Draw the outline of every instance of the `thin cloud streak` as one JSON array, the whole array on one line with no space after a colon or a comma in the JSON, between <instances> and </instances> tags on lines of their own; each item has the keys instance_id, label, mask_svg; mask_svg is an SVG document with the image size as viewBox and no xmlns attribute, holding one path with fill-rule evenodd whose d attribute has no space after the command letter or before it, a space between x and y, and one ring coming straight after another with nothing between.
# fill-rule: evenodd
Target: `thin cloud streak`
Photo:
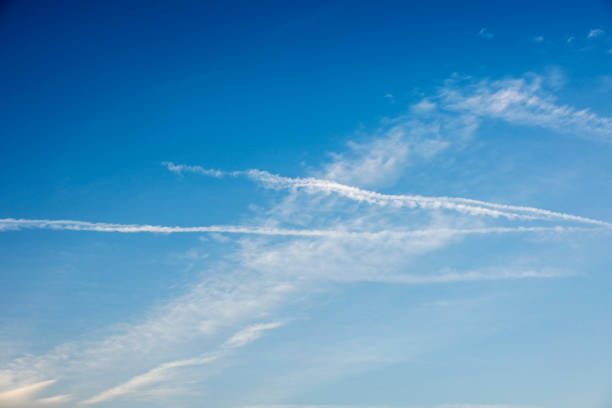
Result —
<instances>
[{"instance_id":1,"label":"thin cloud streak","mask_svg":"<svg viewBox=\"0 0 612 408\"><path fill-rule=\"evenodd\" d=\"M450 272L431 275L402 275L398 274L393 276L385 277L381 282L417 285L426 284L468 282L480 281L503 280L528 279L536 278L543 279L571 276L571 274L554 271L518 270L520 271L510 270L501 270L492 272L482 271L473 271L460 273L456 272Z\"/></svg>"},{"instance_id":2,"label":"thin cloud streak","mask_svg":"<svg viewBox=\"0 0 612 408\"><path fill-rule=\"evenodd\" d=\"M252 170L227 172L230 176L243 175L253 180L261 183L266 187L274 189L301 189L308 193L322 192L327 194L334 193L349 199L370 204L399 208L403 207L429 209L447 209L470 215L482 215L497 218L532 220L546 220L555 219L582 223L612 228L612 223L590 218L532 207L501 204L471 199L455 197L431 197L415 195L400 195L384 194L338 183L334 181L314 178L293 178L276 175L263 170L251 169ZM194 172L200 174L205 174L206 169L199 166L172 165L180 169L180 172Z\"/></svg>"},{"instance_id":3,"label":"thin cloud streak","mask_svg":"<svg viewBox=\"0 0 612 408\"><path fill-rule=\"evenodd\" d=\"M271 322L273 323L258 324L249 326L242 330L237 333L225 342L223 346L225 348L237 348L242 347L258 339L263 335L265 331L280 327L284 324L280 322Z\"/></svg>"},{"instance_id":4,"label":"thin cloud streak","mask_svg":"<svg viewBox=\"0 0 612 408\"><path fill-rule=\"evenodd\" d=\"M80 405L91 405L107 401L129 394L135 393L141 388L146 386L164 381L169 377L171 370L184 367L198 366L211 363L221 356L212 354L214 355L206 355L198 358L174 361L162 364L150 370L143 374L136 376L125 382L119 385L102 392L80 403Z\"/></svg>"},{"instance_id":5,"label":"thin cloud streak","mask_svg":"<svg viewBox=\"0 0 612 408\"><path fill-rule=\"evenodd\" d=\"M273 236L322 237L367 239L394 238L426 236L440 233L452 235L491 234L508 233L594 231L599 229L561 226L533 227L523 226L511 227L457 228L433 228L413 230L350 231L313 229L290 229L259 227L229 226L209 226L187 227L128 224L98 223L70 220L54 220L10 219L0 219L0 232L30 229L66 230L71 231L105 232L128 233L158 233L162 234L183 233L222 233Z\"/></svg>"},{"instance_id":6,"label":"thin cloud streak","mask_svg":"<svg viewBox=\"0 0 612 408\"><path fill-rule=\"evenodd\" d=\"M30 384L6 391L0 392L0 407L11 408L28 408L48 406L54 406L65 403L72 399L72 396L67 394L41 398L36 398L37 395L50 386L54 384L57 380L53 379Z\"/></svg>"},{"instance_id":7,"label":"thin cloud streak","mask_svg":"<svg viewBox=\"0 0 612 408\"><path fill-rule=\"evenodd\" d=\"M218 352L205 354L197 358L178 360L165 363L158 366L119 385L102 392L80 403L80 405L86 406L108 401L123 396L130 394L134 394L144 387L161 382L170 378L173 370L181 368L205 365L213 362L223 357L224 351L216 351ZM258 324L249 326L235 334L224 343L221 348L226 350L243 347L253 342L261 337L265 331L283 326L281 322L272 322L270 323Z\"/></svg>"},{"instance_id":8,"label":"thin cloud streak","mask_svg":"<svg viewBox=\"0 0 612 408\"><path fill-rule=\"evenodd\" d=\"M213 177L221 178L227 176L231 175L233 174L228 172L212 169L206 169L199 166L195 166L177 165L171 162L163 162L162 164L167 167L169 171L179 174L186 172L195 173ZM234 171L235 175L239 175L239 172L235 172Z\"/></svg>"}]
</instances>

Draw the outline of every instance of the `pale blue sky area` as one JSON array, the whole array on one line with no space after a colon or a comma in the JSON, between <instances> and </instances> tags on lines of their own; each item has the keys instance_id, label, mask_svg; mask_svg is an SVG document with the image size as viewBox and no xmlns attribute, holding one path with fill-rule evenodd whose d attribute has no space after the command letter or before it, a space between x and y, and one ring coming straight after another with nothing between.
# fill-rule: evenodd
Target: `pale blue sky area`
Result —
<instances>
[{"instance_id":1,"label":"pale blue sky area","mask_svg":"<svg viewBox=\"0 0 612 408\"><path fill-rule=\"evenodd\" d=\"M0 407L423 408L612 408L612 103L612 4L608 1L564 2L271 2L145 1L7 1L0 3L0 136L3 148L0 185Z\"/></svg>"}]
</instances>

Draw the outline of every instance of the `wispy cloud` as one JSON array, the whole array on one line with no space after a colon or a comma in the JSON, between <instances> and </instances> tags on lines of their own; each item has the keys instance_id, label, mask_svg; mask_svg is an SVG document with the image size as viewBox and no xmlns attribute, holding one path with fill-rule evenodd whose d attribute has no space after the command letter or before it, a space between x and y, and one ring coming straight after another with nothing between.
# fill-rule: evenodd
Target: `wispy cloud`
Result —
<instances>
[{"instance_id":1,"label":"wispy cloud","mask_svg":"<svg viewBox=\"0 0 612 408\"><path fill-rule=\"evenodd\" d=\"M222 177L227 176L232 174L230 173L212 169L205 169L199 166L195 166L177 165L171 162L163 162L162 164L167 167L169 171L177 174L181 174L184 172L195 173L213 177Z\"/></svg>"},{"instance_id":2,"label":"wispy cloud","mask_svg":"<svg viewBox=\"0 0 612 408\"><path fill-rule=\"evenodd\" d=\"M444 283L467 282L477 281L500 280L531 279L533 278L542 279L566 277L573 274L552 270L526 270L504 269L493 269L495 270L460 272L444 272L436 274L426 275L398 275L386 278L384 282L394 283L411 284L416 285L421 284Z\"/></svg>"},{"instance_id":3,"label":"wispy cloud","mask_svg":"<svg viewBox=\"0 0 612 408\"><path fill-rule=\"evenodd\" d=\"M48 380L22 386L6 391L0 392L0 407L7 408L30 408L50 406L59 406L65 404L73 398L69 395L59 395L48 397L38 397L39 394L56 382L56 380Z\"/></svg>"},{"instance_id":4,"label":"wispy cloud","mask_svg":"<svg viewBox=\"0 0 612 408\"><path fill-rule=\"evenodd\" d=\"M604 29L596 28L590 30L587 36L588 39L591 39L603 36L605 33Z\"/></svg>"},{"instance_id":5,"label":"wispy cloud","mask_svg":"<svg viewBox=\"0 0 612 408\"><path fill-rule=\"evenodd\" d=\"M26 377L52 374L64 381L75 382L73 395L85 394L79 385L89 378L97 378L95 387L102 387L111 380L143 368L144 372L118 385L112 386L90 398L84 400L88 404L106 401L125 395L143 396L152 392L149 387L182 376L180 368L195 367L209 364L228 353L232 348L215 346L218 333L223 333L246 324L249 329L254 319L261 320L261 316L286 303L293 288L289 283L278 280L271 280L252 272L243 273L239 270L231 271L202 280L184 295L174 298L152 310L139 322L123 325L113 330L112 334L99 340L66 343L40 356L29 355L11 362L4 374L12 382ZM276 327L276 323L262 324L261 330L253 336L253 341L266 330ZM199 351L196 358L180 358L193 350ZM19 390L20 394L34 394L29 389ZM37 385L37 390L54 382L47 382ZM12 398L17 391L5 395ZM167 361L172 355L178 358ZM91 385L84 392L90 392ZM203 353L202 348L210 350Z\"/></svg>"},{"instance_id":6,"label":"wispy cloud","mask_svg":"<svg viewBox=\"0 0 612 408\"><path fill-rule=\"evenodd\" d=\"M486 39L490 39L494 38L495 35L486 28L481 28L478 33L478 37L479 36Z\"/></svg>"},{"instance_id":7,"label":"wispy cloud","mask_svg":"<svg viewBox=\"0 0 612 408\"><path fill-rule=\"evenodd\" d=\"M248 174L253 179L261 182L271 188L291 188L302 189L307 192L335 193L349 199L382 206L430 209L436 210L441 209L447 209L471 215L484 215L494 217L502 217L512 219L560 219L610 227L612 224L603 221L531 207L507 205L469 199L452 197L430 197L411 195L398 195L384 194L345 185L332 181L313 178L291 178L279 176L261 170L251 170Z\"/></svg>"},{"instance_id":8,"label":"wispy cloud","mask_svg":"<svg viewBox=\"0 0 612 408\"><path fill-rule=\"evenodd\" d=\"M258 339L263 335L265 331L280 327L283 324L280 322L274 322L270 323L252 325L240 331L233 336L224 343L224 348L235 348L242 347Z\"/></svg>"},{"instance_id":9,"label":"wispy cloud","mask_svg":"<svg viewBox=\"0 0 612 408\"><path fill-rule=\"evenodd\" d=\"M494 267L460 271L448 268L435 271L421 270L415 271L413 261L426 254L439 252L458 237L441 232L419 237L391 237L375 241L333 239L313 240L294 240L278 243L255 243L244 248L240 255L241 262L245 268L251 268L266 276L284 277L299 282L374 282L407 285L427 285L447 283L539 278L557 278L572 275L571 272L549 267L526 267L525 265L508 263L504 268Z\"/></svg>"},{"instance_id":10,"label":"wispy cloud","mask_svg":"<svg viewBox=\"0 0 612 408\"><path fill-rule=\"evenodd\" d=\"M407 168L446 153L456 142L472 140L483 118L497 118L513 123L543 127L560 132L581 134L601 141L609 137L610 119L558 104L544 89L542 77L527 77L512 80L471 82L466 85L449 80L439 94L425 98L402 117L386 120L374 134L349 143L347 150L332 155L312 177L285 177L261 170L225 171L168 162L162 164L174 174L194 173L217 178L242 176L282 193L273 207L262 210L247 225L175 226L103 223L68 220L0 219L0 231L35 229L129 233L190 233L233 234L232 248L183 294L156 305L142 317L113 328L93 340L68 342L41 356L27 356L11 362L9 371L18 375L34 372L38 378L58 378L65 380L71 394L80 396L85 406L124 398L150 395L166 386L171 387L198 366L203 376L221 358L254 341L289 318L292 303L302 301L316 291L347 282L376 282L391 285L433 285L510 280L559 278L572 275L573 271L548 265L514 261L522 254L512 253L503 266L490 265L486 256L479 265L425 265L416 262L427 253L447 262L444 250L476 234L538 234L539 240L579 231L610 231L611 222L532 207L510 205L457 197L384 194L361 187L392 185ZM69 396L63 395L39 398L36 392L13 387L12 395L27 395L23 401L61 405ZM374 363L356 352L347 359L358 359L362 367L371 367ZM458 405L454 408L500 408L504 405ZM102 379L94 385L81 386L84 377ZM344 375L355 367L344 366L337 375ZM535 221L555 221L555 225L544 225ZM317 376L321 371L318 366L310 375ZM18 384L38 384L33 381L22 381ZM42 383L38 391L52 384ZM516 220L529 221L517 226Z\"/></svg>"},{"instance_id":11,"label":"wispy cloud","mask_svg":"<svg viewBox=\"0 0 612 408\"><path fill-rule=\"evenodd\" d=\"M184 367L197 366L208 364L219 358L219 355L209 355L191 359L179 360L166 363L160 365L119 385L102 392L80 403L80 405L91 405L112 400L119 397L135 393L145 387L167 380L171 374L172 370Z\"/></svg>"},{"instance_id":12,"label":"wispy cloud","mask_svg":"<svg viewBox=\"0 0 612 408\"><path fill-rule=\"evenodd\" d=\"M267 323L252 325L241 330L225 342L219 351L194 358L178 360L164 363L142 374L138 375L119 385L104 391L82 402L81 405L91 405L112 400L116 398L140 392L142 389L154 384L169 380L172 375L173 371L181 368L199 366L209 364L224 356L222 349L231 349L243 347L258 339L267 331L281 326L282 322Z\"/></svg>"},{"instance_id":13,"label":"wispy cloud","mask_svg":"<svg viewBox=\"0 0 612 408\"><path fill-rule=\"evenodd\" d=\"M388 121L381 128L376 130L375 136L361 140L347 142L347 150L341 153L331 153L331 161L323 166L322 170L317 173L318 177L358 186L388 186L394 184L398 178L406 169L433 158L445 151L451 146L449 142L443 135L452 133L455 138L470 138L476 128L476 124L470 116L456 117L451 117L440 115L433 117L426 117L428 113L427 109L422 109L419 115L408 115Z\"/></svg>"},{"instance_id":14,"label":"wispy cloud","mask_svg":"<svg viewBox=\"0 0 612 408\"><path fill-rule=\"evenodd\" d=\"M256 235L291 236L321 236L350 235L350 232L318 230L309 230L240 226L206 226L188 227L130 224L98 223L70 220L42 220L14 219L10 218L8 219L0 219L0 231L6 231L28 229L38 229L84 231L130 233L158 233L162 234L183 233L222 233Z\"/></svg>"},{"instance_id":15,"label":"wispy cloud","mask_svg":"<svg viewBox=\"0 0 612 408\"><path fill-rule=\"evenodd\" d=\"M599 116L588 109L579 109L566 105L557 104L553 95L545 91L542 86L544 79L540 76L532 76L523 78L492 81L484 80L473 83L463 83L452 80L447 82L445 87L441 89L439 96L442 106L446 109L459 112L467 112L479 116L499 119L516 124L546 128L564 134L569 134L612 144L612 118Z\"/></svg>"},{"instance_id":16,"label":"wispy cloud","mask_svg":"<svg viewBox=\"0 0 612 408\"><path fill-rule=\"evenodd\" d=\"M423 236L439 233L444 233L452 235L458 235L523 232L568 232L578 230L584 231L589 229L574 228L561 226L537 227L522 226L514 227L462 228L435 228L411 230L404 230L400 229L363 231L308 229L292 229L261 227L231 226L209 226L189 227L163 226L128 224L93 223L83 221L65 220L38 220L16 219L0 219L0 231L6 231L26 229L41 229L79 231L132 233L158 233L162 234L181 233L209 233L213 234L220 233L273 236L318 237L369 239L383 239L387 237L400 237Z\"/></svg>"},{"instance_id":17,"label":"wispy cloud","mask_svg":"<svg viewBox=\"0 0 612 408\"><path fill-rule=\"evenodd\" d=\"M472 215L532 220L537 219L542 219L546 220L557 219L607 227L612 227L612 223L594 219L532 207L492 203L485 201L453 197L430 197L414 195L400 195L384 194L338 183L334 181L314 178L290 178L272 174L266 171L258 170L249 170L241 173L254 180L260 182L266 187L276 189L299 189L309 193L322 193L329 194L333 193L352 200L380 206L388 206L394 208L419 208L427 210L438 210L443 209L456 211L465 214Z\"/></svg>"}]
</instances>

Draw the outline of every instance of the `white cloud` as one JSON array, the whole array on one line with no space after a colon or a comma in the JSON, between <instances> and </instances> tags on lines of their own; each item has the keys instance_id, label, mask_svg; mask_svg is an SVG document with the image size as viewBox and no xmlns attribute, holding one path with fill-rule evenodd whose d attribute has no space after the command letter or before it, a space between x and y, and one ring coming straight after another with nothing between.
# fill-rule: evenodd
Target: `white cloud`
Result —
<instances>
[{"instance_id":1,"label":"white cloud","mask_svg":"<svg viewBox=\"0 0 612 408\"><path fill-rule=\"evenodd\" d=\"M555 219L608 227L612 227L612 223L580 216L525 206L517 206L456 197L430 197L414 195L400 195L384 194L339 183L334 181L309 177L305 178L291 178L272 174L266 171L254 169L240 173L254 180L262 183L265 187L275 189L291 189L300 190L311 193L337 194L348 199L391 208L419 208L427 210L438 210L443 209L455 211L465 214L472 215L531 220L538 219L548 220ZM257 233L255 229L225 226L227 227L158 227L157 232L173 232L173 228L185 231ZM277 235L326 235L320 232L303 232L288 230L263 229L260 234ZM12 223L20 220L6 219L0 221L0 229L12 229ZM125 226L137 230L139 226ZM142 226L143 230L151 226ZM450 108L457 108L455 104Z\"/></svg>"},{"instance_id":2,"label":"white cloud","mask_svg":"<svg viewBox=\"0 0 612 408\"><path fill-rule=\"evenodd\" d=\"M500 119L516 124L546 128L564 134L569 134L612 144L612 118L600 116L586 109L579 109L566 105L557 104L553 95L545 91L542 86L544 78L540 76L532 76L515 79L509 79L494 81L485 80L474 83L458 83L454 81L448 81L445 87L440 91L439 97L443 108L458 112L467 112L479 116Z\"/></svg>"},{"instance_id":3,"label":"white cloud","mask_svg":"<svg viewBox=\"0 0 612 408\"><path fill-rule=\"evenodd\" d=\"M415 104L411 106L411 112L412 112L419 115L429 114L433 112L434 112L437 107L437 105L427 98L423 98L422 100Z\"/></svg>"},{"instance_id":4,"label":"white cloud","mask_svg":"<svg viewBox=\"0 0 612 408\"><path fill-rule=\"evenodd\" d=\"M271 322L273 323L258 324L252 325L240 331L233 336L224 343L224 347L229 348L235 348L242 347L256 340L262 336L265 331L279 327L283 324L280 322Z\"/></svg>"},{"instance_id":5,"label":"white cloud","mask_svg":"<svg viewBox=\"0 0 612 408\"><path fill-rule=\"evenodd\" d=\"M379 239L391 236L402 237L423 236L442 232L453 235L460 235L517 232L539 232L554 231L559 232L573 230L564 226L540 227L503 227L464 229L440 228L413 230L399 229L389 230L355 231L340 229L293 229L264 227L228 226L176 227L129 224L92 223L70 220L36 220L14 219L0 219L0 231L6 231L26 229L41 229L79 231L112 232L125 233L197 233L209 232L212 238L220 242L228 242L229 238L218 235L218 233L226 233L248 235L302 237L351 238L360 239ZM547 218L561 217L563 219L605 226L609 226L602 221L592 220L564 214L545 212ZM193 252L189 252L186 257L192 258L203 257ZM488 215L499 216L506 213L499 212L486 213ZM440 205L436 204L431 208L443 208L445 204ZM511 213L508 218L521 218L520 214L514 217ZM483 209L468 213L478 214ZM530 216L526 219L535 219L538 217ZM451 206L447 208L455 208Z\"/></svg>"},{"instance_id":6,"label":"white cloud","mask_svg":"<svg viewBox=\"0 0 612 408\"><path fill-rule=\"evenodd\" d=\"M60 378L75 389L72 395L93 395L91 384L81 384L96 378L95 388L106 389L83 402L93 404L127 396L159 395L179 389L172 381L190 371L180 369L212 363L214 359L252 342L269 330L280 326L291 303L307 299L313 288L319 289L336 282L385 282L389 284L415 285L511 279L552 278L569 274L554 268L509 263L504 267L482 265L474 268L432 267L432 271L416 269L413 263L420 256L442 250L471 234L558 233L596 229L559 225L554 226L528 225L494 226L491 219L522 220L554 220L610 228L611 224L604 221L531 207L514 206L456 197L435 197L383 194L350 185L390 185L412 166L441 154L455 144L473 138L481 117L499 118L514 123L541 126L560 131L582 131L602 139L608 125L607 119L558 105L542 88L542 79L505 81L484 81L464 88L450 82L438 96L423 99L404 116L388 121L370 138L349 144L348 151L338 154L319 171L319 177L288 178L257 170L227 172L165 162L167 169L175 174L194 173L215 177L246 176L268 188L288 191L277 206L262 212L253 222L254 226L212 226L186 227L99 223L65 220L0 219L0 230L39 228L76 231L178 233L194 232L239 234L236 246L184 294L157 305L142 317L106 331L95 340L67 343L44 355L24 357L11 362L9 370L17 377L34 373L41 378ZM22 391L28 401L39 404L64 403L69 397L65 395L37 398L35 391ZM346 360L357 359L361 367L371 367L374 359L354 354ZM344 375L356 366L345 365L336 375ZM118 385L109 382L120 376L129 379Z\"/></svg>"},{"instance_id":7,"label":"white cloud","mask_svg":"<svg viewBox=\"0 0 612 408\"><path fill-rule=\"evenodd\" d=\"M178 360L162 364L150 370L143 374L138 375L123 383L100 393L82 402L81 405L91 405L112 400L116 398L124 396L138 392L143 388L153 384L159 383L168 379L171 375L172 370L184 367L204 365L214 361L220 356L216 355L208 355L192 359Z\"/></svg>"},{"instance_id":8,"label":"white cloud","mask_svg":"<svg viewBox=\"0 0 612 408\"><path fill-rule=\"evenodd\" d=\"M478 33L478 37L479 36L486 39L490 39L494 38L495 35L486 28L481 28Z\"/></svg>"},{"instance_id":9,"label":"white cloud","mask_svg":"<svg viewBox=\"0 0 612 408\"><path fill-rule=\"evenodd\" d=\"M70 395L59 395L48 397L44 397L38 398L38 395L50 386L54 384L57 380L48 380L30 384L24 385L5 391L0 392L0 407L7 408L32 408L48 406L56 406L65 403L72 399Z\"/></svg>"},{"instance_id":10,"label":"white cloud","mask_svg":"<svg viewBox=\"0 0 612 408\"><path fill-rule=\"evenodd\" d=\"M259 170L251 170L247 173L251 178L262 183L269 188L284 189L299 189L309 193L323 193L327 194L334 193L349 199L376 205L394 208L408 207L435 210L444 209L456 211L464 214L507 218L512 219L558 219L608 227L612 227L611 223L579 216L551 211L532 207L508 205L455 197L429 197L413 195L399 195L383 194L342 184L332 181L313 178L291 178L275 175Z\"/></svg>"},{"instance_id":11,"label":"white cloud","mask_svg":"<svg viewBox=\"0 0 612 408\"><path fill-rule=\"evenodd\" d=\"M533 41L537 43L541 43L544 42L544 37L540 35L533 37Z\"/></svg>"},{"instance_id":12,"label":"white cloud","mask_svg":"<svg viewBox=\"0 0 612 408\"><path fill-rule=\"evenodd\" d=\"M200 282L186 294L172 299L166 304L153 309L139 322L115 328L116 333L96 341L85 341L63 344L50 352L39 356L30 355L11 361L5 374L8 379L34 375L45 375L51 373L60 379L75 382L74 395L82 394L79 385L97 377L96 387L108 385L108 381L146 367L154 367L118 386L114 386L86 400L87 405L112 399L122 395L139 395L149 385L173 378L180 374L177 369L183 367L192 367L212 362L220 353L205 353L196 358L180 358L185 352L209 347L218 334L258 319L287 302L288 296L294 289L290 283L268 279L252 272L246 273L236 270L217 274ZM169 362L162 362L173 357L179 357Z\"/></svg>"},{"instance_id":13,"label":"white cloud","mask_svg":"<svg viewBox=\"0 0 612 408\"><path fill-rule=\"evenodd\" d=\"M139 393L145 388L151 385L170 380L174 371L180 368L198 366L209 364L217 360L224 355L220 352L216 352L203 355L195 358L178 360L164 363L142 374L138 375L119 385L102 392L82 402L81 405L91 405L112 400L124 396ZM282 322L270 322L272 323L257 324L246 327L234 335L223 344L222 348L229 349L243 347L256 340L262 336L264 332L281 326Z\"/></svg>"},{"instance_id":14,"label":"white cloud","mask_svg":"<svg viewBox=\"0 0 612 408\"><path fill-rule=\"evenodd\" d=\"M375 282L408 285L417 285L515 279L544 278L553 278L571 275L566 272L548 268L527 268L523 265L508 265L503 268L489 268L467 271L458 271L448 268L434 272L414 271L414 260L427 253L438 251L461 238L443 230L433 233L433 228L431 234L409 237L391 236L375 241L336 239L323 239L317 240L303 239L277 243L251 243L240 253L242 265L254 269L263 275L277 278L282 277L298 282Z\"/></svg>"},{"instance_id":15,"label":"white cloud","mask_svg":"<svg viewBox=\"0 0 612 408\"><path fill-rule=\"evenodd\" d=\"M429 160L449 148L452 143L444 136L451 133L455 139L471 137L476 127L476 123L468 117L453 118L440 115L429 117L417 118L413 114L388 121L386 126L378 130L375 136L359 142L352 141L347 144L348 150L343 153L333 153L331 162L323 166L323 170L317 173L318 177L352 185L363 186L386 186L393 185L406 170L422 161ZM426 106L422 105L415 107L415 111L421 108L422 113L427 117Z\"/></svg>"},{"instance_id":16,"label":"white cloud","mask_svg":"<svg viewBox=\"0 0 612 408\"><path fill-rule=\"evenodd\" d=\"M405 139L406 134L404 129L396 129L390 132L386 138L363 144L349 143L350 154L335 155L334 160L325 169L324 177L330 179L363 186L382 185L391 185L400 173L408 166L411 159L418 156L429 157L435 155L447 147L448 143L440 140L426 139L418 141L409 141Z\"/></svg>"},{"instance_id":17,"label":"white cloud","mask_svg":"<svg viewBox=\"0 0 612 408\"><path fill-rule=\"evenodd\" d=\"M40 229L82 231L108 232L131 233L160 233L164 234L177 233L223 233L257 235L298 236L325 236L342 234L342 232L319 230L306 230L260 227L238 226L209 226L187 227L149 225L102 223L94 223L82 221L68 220L42 220L14 219L10 218L8 219L0 219L0 231L5 231L27 229Z\"/></svg>"},{"instance_id":18,"label":"white cloud","mask_svg":"<svg viewBox=\"0 0 612 408\"><path fill-rule=\"evenodd\" d=\"M588 39L591 39L603 36L605 33L606 32L602 29L596 28L590 30L587 36Z\"/></svg>"},{"instance_id":19,"label":"white cloud","mask_svg":"<svg viewBox=\"0 0 612 408\"><path fill-rule=\"evenodd\" d=\"M553 270L526 270L504 269L491 269L493 270L461 272L445 271L440 273L427 275L399 275L387 278L384 282L407 284L421 284L444 283L467 282L477 281L500 280L531 279L531 278L544 279L569 276L570 274Z\"/></svg>"},{"instance_id":20,"label":"white cloud","mask_svg":"<svg viewBox=\"0 0 612 408\"><path fill-rule=\"evenodd\" d=\"M166 166L168 169L170 171L177 174L181 174L184 172L196 173L204 175L218 178L231 175L222 171L211 169L205 169L199 166L194 166L176 165L171 162L163 162L162 165Z\"/></svg>"},{"instance_id":21,"label":"white cloud","mask_svg":"<svg viewBox=\"0 0 612 408\"><path fill-rule=\"evenodd\" d=\"M37 402L42 405L44 406L48 406L59 405L65 406L68 402L73 400L73 397L70 395L64 394L66 395L60 395L38 399Z\"/></svg>"}]
</instances>

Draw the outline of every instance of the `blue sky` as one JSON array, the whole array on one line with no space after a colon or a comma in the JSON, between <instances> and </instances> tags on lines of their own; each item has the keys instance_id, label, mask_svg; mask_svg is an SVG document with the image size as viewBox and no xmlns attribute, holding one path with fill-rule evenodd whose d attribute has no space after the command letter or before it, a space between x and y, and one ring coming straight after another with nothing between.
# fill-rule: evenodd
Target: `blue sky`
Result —
<instances>
[{"instance_id":1,"label":"blue sky","mask_svg":"<svg viewBox=\"0 0 612 408\"><path fill-rule=\"evenodd\" d=\"M170 407L307 408L610 408L612 403L611 247L612 243L612 3L608 2L390 2L184 2L3 2L0 8L0 111L3 154L0 182L0 407Z\"/></svg>"}]
</instances>

